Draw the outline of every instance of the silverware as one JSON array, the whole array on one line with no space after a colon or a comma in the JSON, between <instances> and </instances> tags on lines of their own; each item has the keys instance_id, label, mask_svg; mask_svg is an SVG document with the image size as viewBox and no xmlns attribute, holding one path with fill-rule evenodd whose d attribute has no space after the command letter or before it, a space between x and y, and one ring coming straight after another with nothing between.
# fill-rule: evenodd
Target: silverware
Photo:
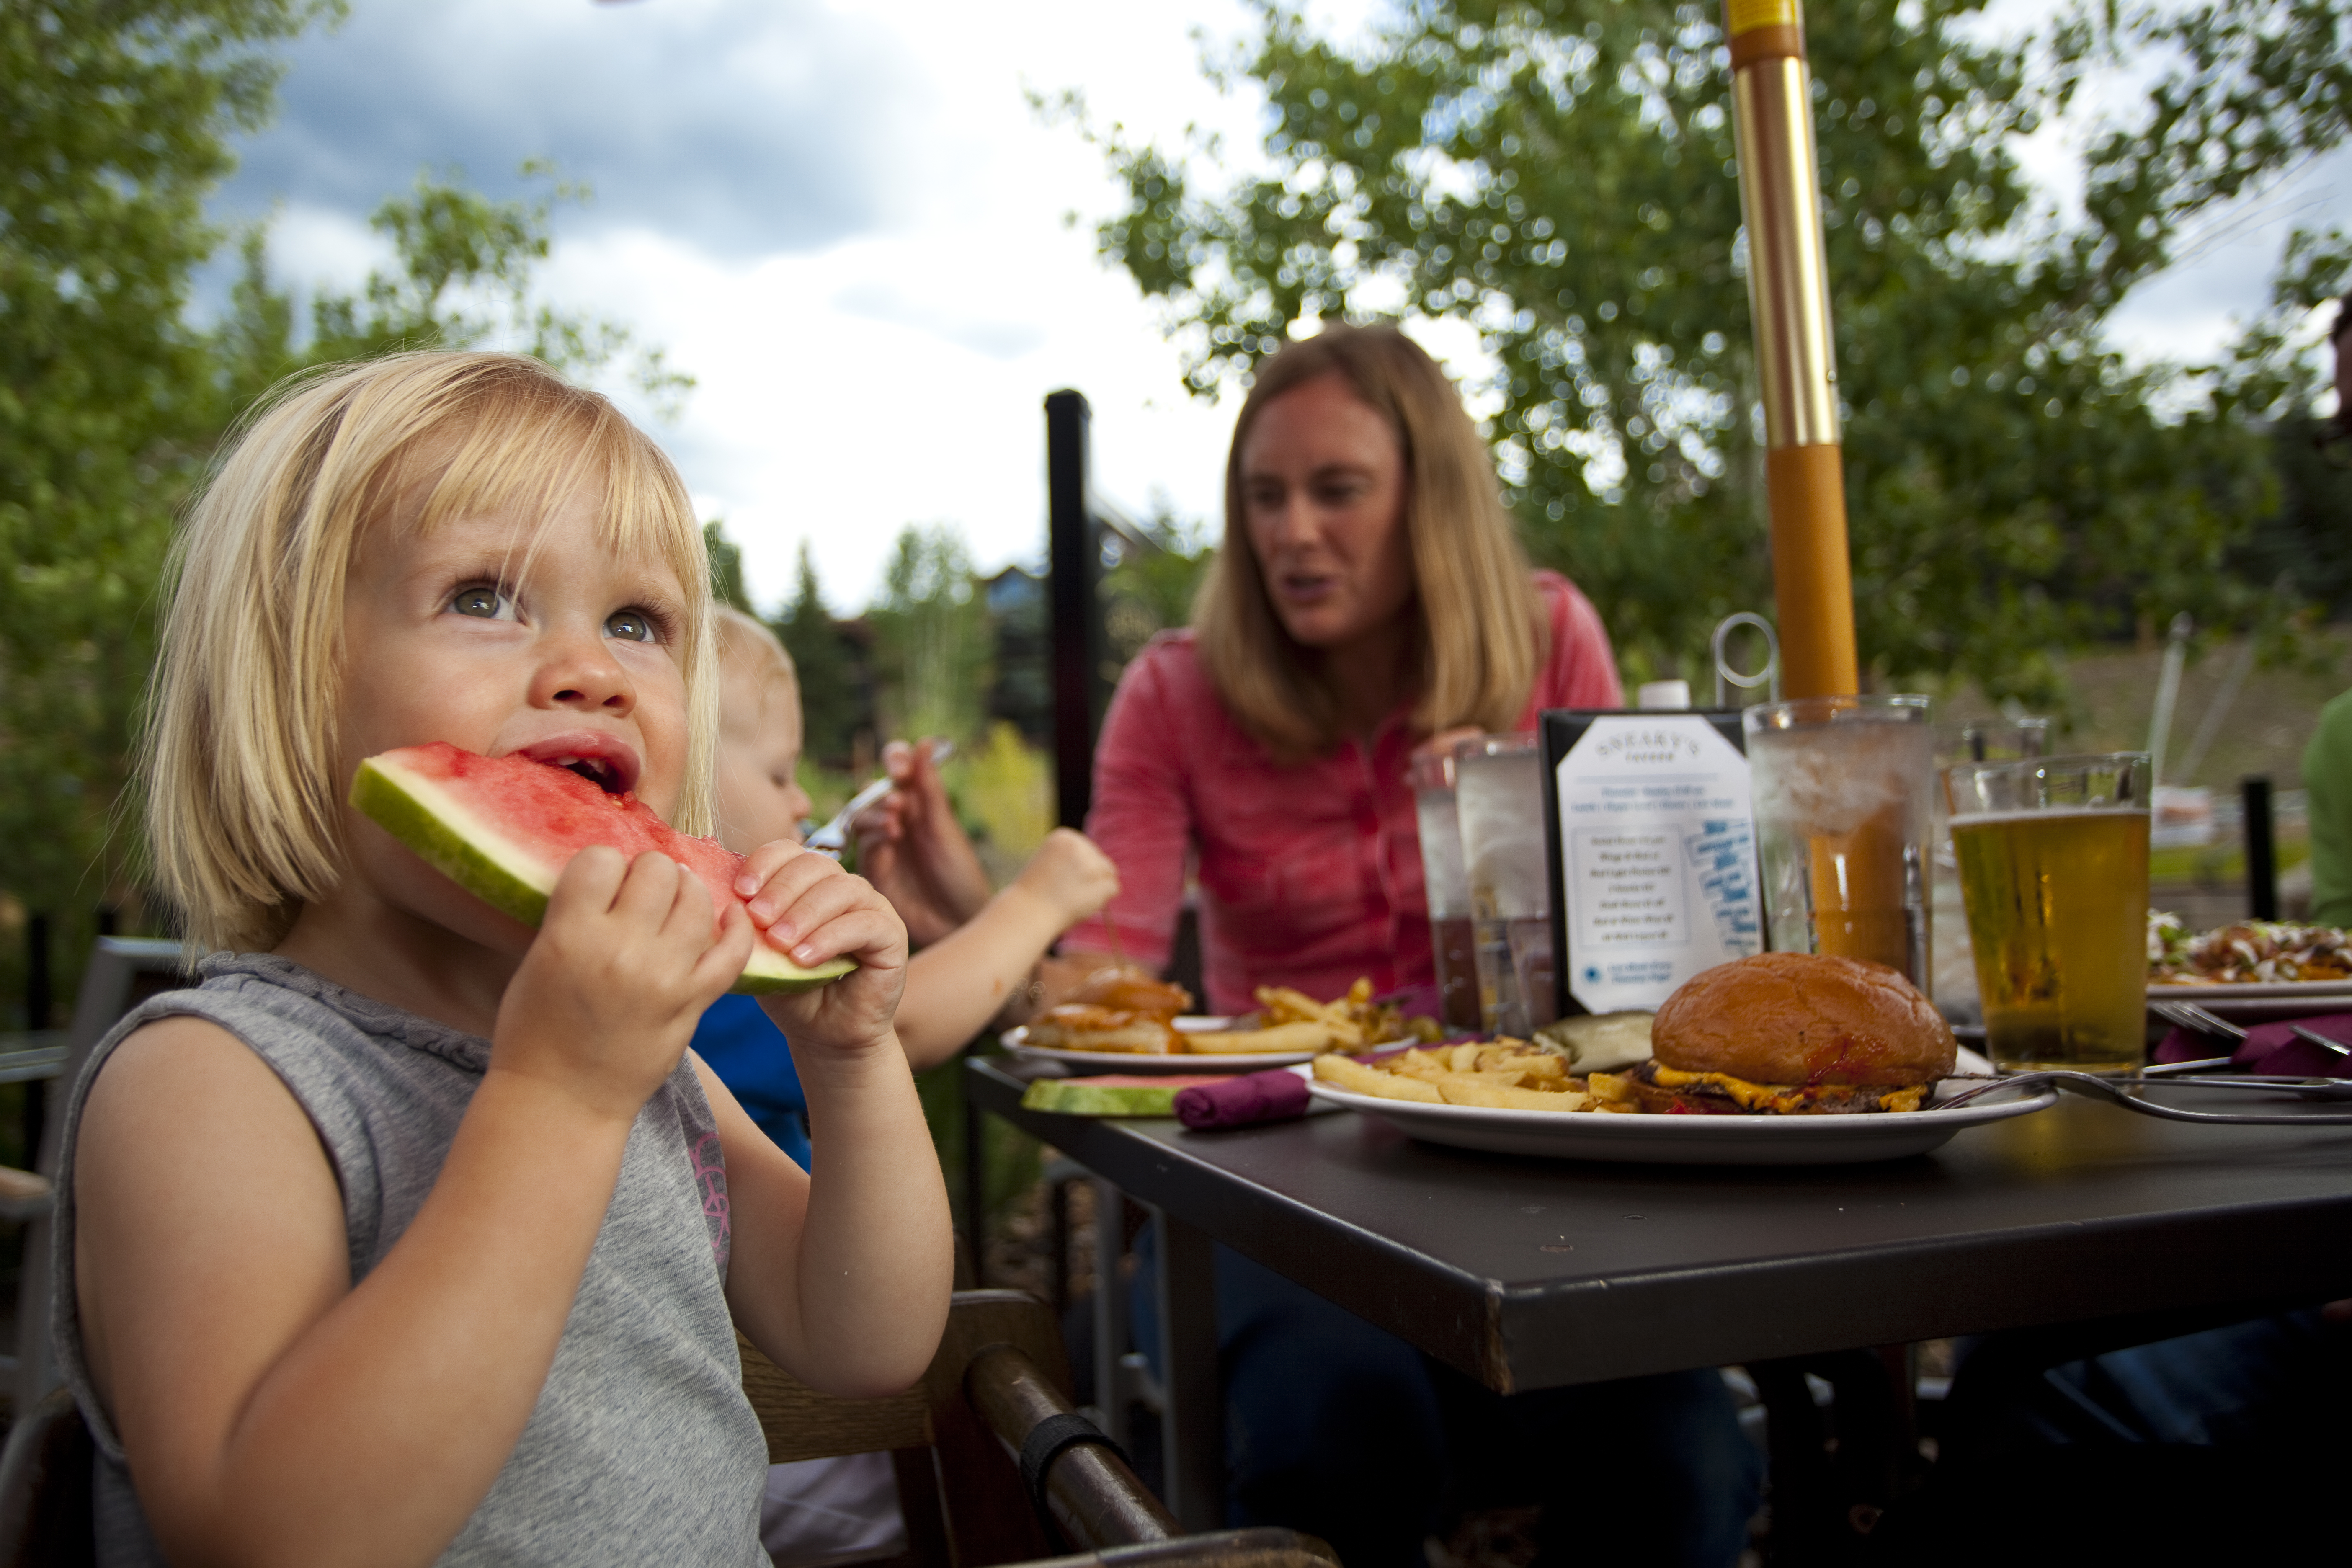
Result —
<instances>
[{"instance_id":1,"label":"silverware","mask_svg":"<svg viewBox=\"0 0 2352 1568\"><path fill-rule=\"evenodd\" d=\"M2352 1079L2264 1078L2239 1076L2181 1076L2150 1079L2143 1075L2101 1075L2067 1070L2042 1070L1995 1078L1950 1099L1936 1101L1929 1109L1951 1109L2005 1088L2028 1089L2045 1086L2088 1098L2102 1100L2139 1114L2185 1121L2233 1124L2352 1125L2352 1110L2235 1113L2189 1110L2143 1098L2133 1090L2150 1086L2178 1086L2264 1092L2288 1092L2307 1100L2352 1100Z\"/></svg>"},{"instance_id":2,"label":"silverware","mask_svg":"<svg viewBox=\"0 0 2352 1568\"><path fill-rule=\"evenodd\" d=\"M894 783L887 773L856 793L834 818L804 837L803 847L838 860L847 846L849 825L856 816L887 795ZM951 758L955 748L951 741L936 742L929 758L935 766Z\"/></svg>"},{"instance_id":3,"label":"silverware","mask_svg":"<svg viewBox=\"0 0 2352 1568\"><path fill-rule=\"evenodd\" d=\"M2292 1026L2292 1032L2296 1037L2322 1047L2338 1057L2352 1058L2352 1047L2321 1035L2299 1024Z\"/></svg>"},{"instance_id":4,"label":"silverware","mask_svg":"<svg viewBox=\"0 0 2352 1568\"><path fill-rule=\"evenodd\" d=\"M2242 1043L2246 1037L2246 1030L2192 1003L2161 1000L2148 1003L2148 1009L2166 1020L2192 1032Z\"/></svg>"}]
</instances>

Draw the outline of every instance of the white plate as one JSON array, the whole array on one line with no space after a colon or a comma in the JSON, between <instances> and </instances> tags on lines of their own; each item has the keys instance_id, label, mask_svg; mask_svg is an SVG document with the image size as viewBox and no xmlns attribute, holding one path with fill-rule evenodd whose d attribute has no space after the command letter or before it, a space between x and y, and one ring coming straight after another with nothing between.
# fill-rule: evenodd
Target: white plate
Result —
<instances>
[{"instance_id":1,"label":"white plate","mask_svg":"<svg viewBox=\"0 0 2352 1568\"><path fill-rule=\"evenodd\" d=\"M2352 980L2329 981L2150 985L2146 993L2149 1001L2189 1002L2227 1019L2288 1017L2331 1011L2330 1003L2344 1004L2342 1010L2352 1010Z\"/></svg>"},{"instance_id":2,"label":"white plate","mask_svg":"<svg viewBox=\"0 0 2352 1568\"><path fill-rule=\"evenodd\" d=\"M1158 1054L1094 1051L1026 1045L1026 1026L1004 1031L1000 1039L1014 1056L1034 1059L1048 1060L1100 1073L1173 1074L1257 1071L1310 1062L1315 1053L1307 1051L1234 1054ZM1182 1033L1203 1033L1224 1029L1233 1020L1226 1016L1182 1016L1172 1020L1175 1027Z\"/></svg>"},{"instance_id":3,"label":"white plate","mask_svg":"<svg viewBox=\"0 0 2352 1568\"><path fill-rule=\"evenodd\" d=\"M1903 1113L1785 1116L1761 1115L1686 1116L1530 1111L1437 1105L1353 1094L1311 1078L1311 1068L1300 1068L1316 1098L1384 1119L1412 1136L1437 1143L1501 1152L1615 1162L1689 1164L1808 1165L1874 1162L1933 1151L1963 1129L2046 1110L2059 1096L2053 1089L1999 1092L1956 1109ZM1990 1063L1963 1049L1958 1068L1961 1072L1990 1072Z\"/></svg>"}]
</instances>

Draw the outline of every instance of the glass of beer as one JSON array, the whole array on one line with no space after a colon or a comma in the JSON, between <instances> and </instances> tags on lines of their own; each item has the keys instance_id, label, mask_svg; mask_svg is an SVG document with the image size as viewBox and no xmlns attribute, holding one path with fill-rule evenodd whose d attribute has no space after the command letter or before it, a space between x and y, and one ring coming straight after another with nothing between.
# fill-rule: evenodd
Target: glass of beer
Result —
<instances>
[{"instance_id":1,"label":"glass of beer","mask_svg":"<svg viewBox=\"0 0 2352 1568\"><path fill-rule=\"evenodd\" d=\"M1990 1055L2003 1071L2058 1068L2099 1071L2126 1069L2140 1063L2145 1050L2146 939L2149 850L2150 760L2146 753L2128 752L1955 764L1944 773L1954 848L1982 999Z\"/></svg>"},{"instance_id":2,"label":"glass of beer","mask_svg":"<svg viewBox=\"0 0 2352 1568\"><path fill-rule=\"evenodd\" d=\"M1926 994L1933 978L1928 900L1933 816L1935 740L1927 697L1910 693L1810 698L1750 706L1743 714L1769 949L1853 957L1895 968Z\"/></svg>"}]
</instances>

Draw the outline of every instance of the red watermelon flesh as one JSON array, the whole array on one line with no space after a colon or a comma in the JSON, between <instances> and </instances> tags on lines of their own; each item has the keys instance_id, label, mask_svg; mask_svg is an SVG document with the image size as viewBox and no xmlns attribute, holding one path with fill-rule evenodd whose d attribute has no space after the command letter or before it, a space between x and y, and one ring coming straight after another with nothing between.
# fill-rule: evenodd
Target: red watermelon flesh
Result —
<instances>
[{"instance_id":1,"label":"red watermelon flesh","mask_svg":"<svg viewBox=\"0 0 2352 1568\"><path fill-rule=\"evenodd\" d=\"M350 801L410 849L485 902L530 926L540 925L557 878L572 855L592 845L610 846L631 857L652 850L691 868L709 888L716 909L743 901L731 887L743 859L715 841L675 831L632 793L608 794L581 773L517 754L490 759L442 742L380 753L360 764ZM856 967L847 958L805 970L761 940L734 990L749 993L801 991L826 984Z\"/></svg>"}]
</instances>

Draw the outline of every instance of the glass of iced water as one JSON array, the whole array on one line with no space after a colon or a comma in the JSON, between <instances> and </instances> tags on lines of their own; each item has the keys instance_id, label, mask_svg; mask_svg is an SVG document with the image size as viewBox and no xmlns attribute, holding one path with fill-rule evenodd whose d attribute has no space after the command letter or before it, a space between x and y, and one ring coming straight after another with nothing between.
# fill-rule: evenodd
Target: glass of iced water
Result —
<instances>
[{"instance_id":1,"label":"glass of iced water","mask_svg":"<svg viewBox=\"0 0 2352 1568\"><path fill-rule=\"evenodd\" d=\"M1433 947L1442 1019L1451 1029L1475 1030L1483 1027L1469 889L1460 833L1454 762L1451 755L1426 754L1414 758L1407 775L1415 796L1418 834L1432 929Z\"/></svg>"},{"instance_id":2,"label":"glass of iced water","mask_svg":"<svg viewBox=\"0 0 2352 1568\"><path fill-rule=\"evenodd\" d=\"M1454 751L1459 832L1468 894L1481 1010L1480 1027L1488 1033L1525 1037L1557 1016L1542 804L1540 746L1533 734L1493 734L1457 743Z\"/></svg>"},{"instance_id":3,"label":"glass of iced water","mask_svg":"<svg viewBox=\"0 0 2352 1568\"><path fill-rule=\"evenodd\" d=\"M1933 981L1928 894L1932 868L1935 740L1926 695L1900 694L1800 699L1749 707L1744 719L1770 949L1850 956L1888 965L1927 993Z\"/></svg>"}]
</instances>

